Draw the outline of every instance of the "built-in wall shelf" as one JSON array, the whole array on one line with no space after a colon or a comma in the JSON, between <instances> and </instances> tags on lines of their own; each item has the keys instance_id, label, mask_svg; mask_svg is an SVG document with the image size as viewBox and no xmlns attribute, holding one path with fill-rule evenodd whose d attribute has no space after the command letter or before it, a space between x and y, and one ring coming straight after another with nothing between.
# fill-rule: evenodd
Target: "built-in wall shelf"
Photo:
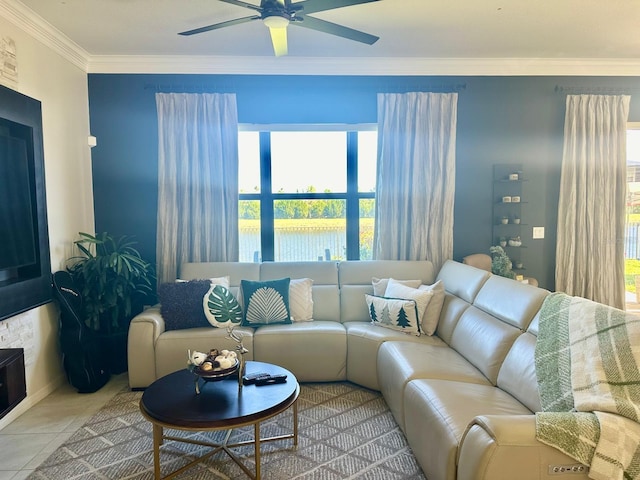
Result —
<instances>
[{"instance_id":1,"label":"built-in wall shelf","mask_svg":"<svg viewBox=\"0 0 640 480\"><path fill-rule=\"evenodd\" d=\"M522 242L523 227L528 227L524 215L526 211L523 207L528 204L523 187L527 180L520 164L495 164L493 171L493 245L502 245L512 262L514 271L524 270L524 268L517 269L514 265L522 263L523 267L526 267L523 256L523 249L527 248ZM508 245L510 241L519 241L520 245ZM517 218L518 223L514 222Z\"/></svg>"}]
</instances>

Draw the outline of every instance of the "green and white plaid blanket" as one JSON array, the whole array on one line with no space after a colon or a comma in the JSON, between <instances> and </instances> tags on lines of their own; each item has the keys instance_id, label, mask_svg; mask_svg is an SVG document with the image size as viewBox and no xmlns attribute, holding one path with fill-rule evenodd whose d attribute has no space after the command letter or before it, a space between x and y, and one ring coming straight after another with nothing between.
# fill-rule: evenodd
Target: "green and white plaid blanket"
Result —
<instances>
[{"instance_id":1,"label":"green and white plaid blanket","mask_svg":"<svg viewBox=\"0 0 640 480\"><path fill-rule=\"evenodd\" d=\"M539 441L558 449L581 463L590 466L589 477L597 480L640 479L640 317L578 297L572 297L562 293L553 293L548 296L541 308L539 330L535 354L536 370L543 412L536 413L536 436Z\"/></svg>"}]
</instances>

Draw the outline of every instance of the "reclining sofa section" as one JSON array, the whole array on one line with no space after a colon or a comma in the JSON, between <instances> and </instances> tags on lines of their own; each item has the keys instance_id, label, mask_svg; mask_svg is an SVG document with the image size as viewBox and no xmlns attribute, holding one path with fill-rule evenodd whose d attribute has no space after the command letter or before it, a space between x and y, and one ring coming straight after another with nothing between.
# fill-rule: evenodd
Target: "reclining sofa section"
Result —
<instances>
[{"instance_id":1,"label":"reclining sofa section","mask_svg":"<svg viewBox=\"0 0 640 480\"><path fill-rule=\"evenodd\" d=\"M575 465L575 460L535 440L535 411L541 410L534 359L539 309L549 292L511 280L453 261L447 261L437 276L429 261L346 261L342 262L188 263L182 266L180 278L188 280L230 276L230 291L237 296L241 280L268 280L286 277L313 279L313 321L253 328L239 327L249 352L246 358L279 364L293 372L301 382L350 381L381 392L428 479L556 479L563 476L552 472L554 466ZM207 327L167 331L158 305L133 318L129 333L129 380L131 388L144 388L158 378L186 366L187 349L234 348L225 330ZM364 297L373 293L372 277L419 280L426 285L441 279L447 292L434 336L414 336L372 324ZM571 473L571 480L587 479L586 473Z\"/></svg>"}]
</instances>

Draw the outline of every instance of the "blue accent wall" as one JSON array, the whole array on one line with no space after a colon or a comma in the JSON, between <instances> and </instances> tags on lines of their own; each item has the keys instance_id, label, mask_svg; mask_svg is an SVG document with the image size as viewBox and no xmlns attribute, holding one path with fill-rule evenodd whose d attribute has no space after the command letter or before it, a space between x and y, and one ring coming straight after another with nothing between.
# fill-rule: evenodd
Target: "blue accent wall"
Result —
<instances>
[{"instance_id":1,"label":"blue accent wall","mask_svg":"<svg viewBox=\"0 0 640 480\"><path fill-rule=\"evenodd\" d=\"M554 289L555 247L566 93L632 94L630 121L640 121L640 79L636 77L531 77L323 76L90 74L88 79L91 132L98 138L98 146L92 150L96 230L136 236L144 258L155 261L157 198L157 129L155 92L233 92L237 94L239 122L244 123L375 123L377 119L377 92L458 91L458 103L454 259L459 260L471 253L488 252L489 246L496 243L492 236L493 164L522 164L527 181L522 194L528 205L523 206L523 243L528 246L524 256L528 276L536 277L543 288ZM546 235L544 240L531 240L531 226L544 226Z\"/></svg>"}]
</instances>

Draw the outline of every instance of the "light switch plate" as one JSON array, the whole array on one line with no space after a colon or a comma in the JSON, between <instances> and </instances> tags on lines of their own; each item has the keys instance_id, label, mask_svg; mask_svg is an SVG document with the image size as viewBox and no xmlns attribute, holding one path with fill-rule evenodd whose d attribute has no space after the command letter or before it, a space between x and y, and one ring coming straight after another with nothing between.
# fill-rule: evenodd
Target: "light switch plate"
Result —
<instances>
[{"instance_id":1,"label":"light switch plate","mask_svg":"<svg viewBox=\"0 0 640 480\"><path fill-rule=\"evenodd\" d=\"M533 227L533 236L532 234L533 239L543 239L544 237L544 227Z\"/></svg>"}]
</instances>

